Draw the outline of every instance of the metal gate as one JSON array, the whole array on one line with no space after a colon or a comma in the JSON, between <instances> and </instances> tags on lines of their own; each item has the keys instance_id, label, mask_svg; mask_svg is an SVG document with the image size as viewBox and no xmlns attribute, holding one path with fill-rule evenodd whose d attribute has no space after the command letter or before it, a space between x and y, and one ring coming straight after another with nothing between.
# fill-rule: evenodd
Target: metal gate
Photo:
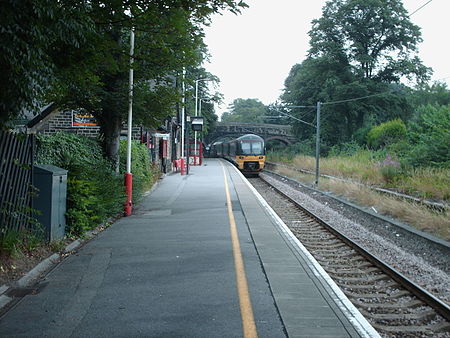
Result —
<instances>
[{"instance_id":1,"label":"metal gate","mask_svg":"<svg viewBox=\"0 0 450 338\"><path fill-rule=\"evenodd\" d=\"M32 174L35 148L35 142L34 135L18 134L5 131L0 131L0 232L4 233L8 230L14 230L18 231L28 229L31 225L32 196L33 190Z\"/></svg>"}]
</instances>

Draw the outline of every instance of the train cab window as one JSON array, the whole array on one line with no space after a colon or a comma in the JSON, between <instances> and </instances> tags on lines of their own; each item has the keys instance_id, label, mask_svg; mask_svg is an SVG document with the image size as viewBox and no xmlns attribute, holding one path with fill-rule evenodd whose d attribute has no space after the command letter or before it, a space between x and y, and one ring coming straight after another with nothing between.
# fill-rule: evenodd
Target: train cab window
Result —
<instances>
[{"instance_id":1,"label":"train cab window","mask_svg":"<svg viewBox=\"0 0 450 338\"><path fill-rule=\"evenodd\" d=\"M263 153L263 147L262 142L252 142L252 154L255 155L262 155Z\"/></svg>"},{"instance_id":2,"label":"train cab window","mask_svg":"<svg viewBox=\"0 0 450 338\"><path fill-rule=\"evenodd\" d=\"M242 141L241 144L242 155L262 155L264 150L263 151L263 146L262 142L257 141L250 142L252 141Z\"/></svg>"},{"instance_id":3,"label":"train cab window","mask_svg":"<svg viewBox=\"0 0 450 338\"><path fill-rule=\"evenodd\" d=\"M250 155L251 153L251 143L249 142L242 142L241 144L242 154L245 155Z\"/></svg>"}]
</instances>

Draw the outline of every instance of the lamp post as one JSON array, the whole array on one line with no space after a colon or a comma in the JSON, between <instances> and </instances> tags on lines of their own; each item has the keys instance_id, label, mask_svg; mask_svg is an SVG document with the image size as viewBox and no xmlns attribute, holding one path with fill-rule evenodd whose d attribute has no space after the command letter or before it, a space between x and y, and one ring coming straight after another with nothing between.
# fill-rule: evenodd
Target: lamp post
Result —
<instances>
[{"instance_id":1,"label":"lamp post","mask_svg":"<svg viewBox=\"0 0 450 338\"><path fill-rule=\"evenodd\" d=\"M132 184L131 161L131 151L132 129L132 122L133 88L133 80L134 74L133 70L134 54L134 42L135 38L134 34L134 30L132 27L130 35L130 59L129 82L129 106L127 126L127 149L126 170L124 179L125 183L126 200L125 204L124 211L125 216L130 216L132 211Z\"/></svg>"},{"instance_id":2,"label":"lamp post","mask_svg":"<svg viewBox=\"0 0 450 338\"><path fill-rule=\"evenodd\" d=\"M185 118L185 78L186 70L184 66L183 68L182 85L182 98L181 119L181 167L180 171L181 175L185 175L186 174L185 169Z\"/></svg>"},{"instance_id":3,"label":"lamp post","mask_svg":"<svg viewBox=\"0 0 450 338\"><path fill-rule=\"evenodd\" d=\"M203 148L202 147L200 151L199 162L200 167L203 163ZM199 103L199 110L198 114L201 118L202 114L201 113L202 101L205 101L205 99L200 98ZM201 145L199 146L203 147L203 135L200 143Z\"/></svg>"},{"instance_id":4,"label":"lamp post","mask_svg":"<svg viewBox=\"0 0 450 338\"><path fill-rule=\"evenodd\" d=\"M209 81L209 79L207 78L203 78L195 80L195 112L194 116L197 117L198 115L198 85L200 81ZM196 151L197 152L198 152L197 143L197 131L195 131L194 134L194 144ZM197 157L194 157L194 160L195 162ZM196 164L194 161L194 166ZM200 104L201 106L201 103Z\"/></svg>"}]
</instances>

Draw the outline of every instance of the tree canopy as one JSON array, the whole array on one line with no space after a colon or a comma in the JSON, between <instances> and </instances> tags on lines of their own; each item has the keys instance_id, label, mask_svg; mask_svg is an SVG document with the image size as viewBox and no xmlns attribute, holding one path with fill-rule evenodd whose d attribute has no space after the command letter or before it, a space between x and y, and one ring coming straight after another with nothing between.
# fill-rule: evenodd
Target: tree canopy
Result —
<instances>
[{"instance_id":1,"label":"tree canopy","mask_svg":"<svg viewBox=\"0 0 450 338\"><path fill-rule=\"evenodd\" d=\"M126 118L128 101L129 43L130 29L135 29L136 43L133 67L135 71L134 98L134 113L136 120L148 126L157 126L165 116L172 115L175 103L179 101L182 68L196 70L205 57L206 49L203 40L203 29L212 14L224 10L236 13L246 6L243 1L225 0L106 1L94 0L87 1L75 0L62 2L46 0L22 1L6 0L0 3L1 47L0 65L3 71L0 80L0 96L2 123L16 116L23 110L35 108L42 102L52 101L64 108L81 108L93 113L101 126L106 152L111 158L117 157L118 143L122 123ZM190 71L187 76L195 76L195 71Z\"/></svg>"},{"instance_id":2,"label":"tree canopy","mask_svg":"<svg viewBox=\"0 0 450 338\"><path fill-rule=\"evenodd\" d=\"M420 29L411 22L400 0L335 0L327 2L319 19L313 20L310 34L310 49L307 58L301 63L293 66L285 82L285 87L281 98L286 105L314 105L318 102L337 102L334 104L324 105L322 109L322 136L325 144L332 145L350 140L361 135L373 125L397 118L408 119L412 111L407 99L408 89L400 80L407 79L420 83L428 79L430 69L424 66L416 54L418 44L421 40ZM293 129L301 139L309 139L315 131L296 122ZM312 112L308 120L313 120L316 112ZM354 98L366 98L361 100Z\"/></svg>"},{"instance_id":3,"label":"tree canopy","mask_svg":"<svg viewBox=\"0 0 450 338\"><path fill-rule=\"evenodd\" d=\"M22 111L36 109L39 99L48 89L55 67L55 54L50 52L56 48L61 50L66 46L79 48L86 43L86 36L93 31L93 23L87 15L82 1L69 1L62 3L49 0L25 0L21 1L5 0L0 2L0 126L19 115Z\"/></svg>"},{"instance_id":4,"label":"tree canopy","mask_svg":"<svg viewBox=\"0 0 450 338\"><path fill-rule=\"evenodd\" d=\"M399 81L402 76L410 78L415 77L419 80L427 79L428 68L424 67L416 54L418 45L422 40L419 27L413 24L410 20L407 12L400 0L339 0L327 2L323 9L322 17L312 21L313 26L310 32L310 47L309 55L313 57L326 56L332 56L350 65L355 73L360 77L379 80L388 82Z\"/></svg>"},{"instance_id":5,"label":"tree canopy","mask_svg":"<svg viewBox=\"0 0 450 338\"><path fill-rule=\"evenodd\" d=\"M221 120L224 122L232 122L255 123L264 123L264 116L268 115L268 110L266 106L261 102L257 99L246 99L238 98L233 101L228 107L228 111L223 114Z\"/></svg>"}]
</instances>

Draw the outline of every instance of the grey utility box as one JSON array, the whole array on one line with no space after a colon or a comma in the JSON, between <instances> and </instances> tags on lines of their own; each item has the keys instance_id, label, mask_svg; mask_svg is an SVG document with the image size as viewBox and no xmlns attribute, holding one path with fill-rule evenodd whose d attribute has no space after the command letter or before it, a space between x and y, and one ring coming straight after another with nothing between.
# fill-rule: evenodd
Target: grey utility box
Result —
<instances>
[{"instance_id":1,"label":"grey utility box","mask_svg":"<svg viewBox=\"0 0 450 338\"><path fill-rule=\"evenodd\" d=\"M42 212L36 216L38 222L42 224L47 240L51 241L61 239L65 236L65 230L66 222L65 218L67 194L67 170L51 165L34 165L33 185L38 189L37 196L33 201L33 208Z\"/></svg>"}]
</instances>

